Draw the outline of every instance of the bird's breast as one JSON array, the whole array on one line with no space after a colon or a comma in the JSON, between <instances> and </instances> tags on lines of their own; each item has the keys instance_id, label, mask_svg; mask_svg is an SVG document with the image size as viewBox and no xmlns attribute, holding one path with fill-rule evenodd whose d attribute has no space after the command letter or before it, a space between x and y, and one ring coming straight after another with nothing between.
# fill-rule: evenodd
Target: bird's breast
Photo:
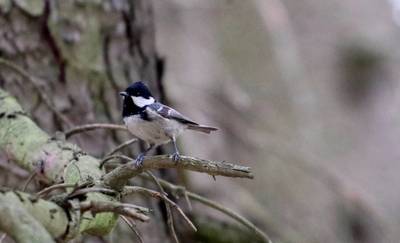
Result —
<instances>
[{"instance_id":1,"label":"bird's breast","mask_svg":"<svg viewBox=\"0 0 400 243\"><path fill-rule=\"evenodd\" d=\"M144 120L138 115L134 115L132 116L126 117L123 119L126 126L129 132L140 139L145 141L148 143L157 144L161 144L165 143L169 141L171 137L177 137L186 127L186 126L174 120L161 118L153 119L149 121L148 120Z\"/></svg>"},{"instance_id":2,"label":"bird's breast","mask_svg":"<svg viewBox=\"0 0 400 243\"><path fill-rule=\"evenodd\" d=\"M124 122L129 132L140 139L150 144L160 144L170 141L159 121L153 120L150 121L144 120L138 114L133 116L125 117Z\"/></svg>"}]
</instances>

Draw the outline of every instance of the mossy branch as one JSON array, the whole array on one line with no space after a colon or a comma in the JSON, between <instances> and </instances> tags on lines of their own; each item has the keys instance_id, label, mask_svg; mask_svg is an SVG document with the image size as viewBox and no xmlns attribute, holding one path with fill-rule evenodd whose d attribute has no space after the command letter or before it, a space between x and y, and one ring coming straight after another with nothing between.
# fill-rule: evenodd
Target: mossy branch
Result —
<instances>
[{"instance_id":1,"label":"mossy branch","mask_svg":"<svg viewBox=\"0 0 400 243\"><path fill-rule=\"evenodd\" d=\"M14 98L0 88L0 149L9 161L13 161L21 167L31 172L36 172L38 178L45 181L49 184L63 183L70 184L82 184L88 181L98 182L105 171L99 168L99 160L93 157L88 155L77 146L73 144L51 138L43 131L27 116ZM82 233L87 233L99 235L103 235L109 233L115 225L118 217L113 213L100 213L93 217L88 212L88 217L74 225ZM114 202L118 200L116 197L97 192L91 192L86 195L88 201Z\"/></svg>"},{"instance_id":2,"label":"mossy branch","mask_svg":"<svg viewBox=\"0 0 400 243\"><path fill-rule=\"evenodd\" d=\"M9 235L18 242L54 242L52 238L62 238L67 233L68 225L68 218L64 210L56 204L54 203L39 199L26 193L4 190L0 192L0 229Z\"/></svg>"}]
</instances>

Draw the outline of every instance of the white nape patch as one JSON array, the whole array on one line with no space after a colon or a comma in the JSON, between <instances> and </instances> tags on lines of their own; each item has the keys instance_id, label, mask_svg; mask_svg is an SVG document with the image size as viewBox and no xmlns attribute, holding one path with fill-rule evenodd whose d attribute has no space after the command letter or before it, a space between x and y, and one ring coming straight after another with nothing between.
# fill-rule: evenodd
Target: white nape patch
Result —
<instances>
[{"instance_id":1,"label":"white nape patch","mask_svg":"<svg viewBox=\"0 0 400 243\"><path fill-rule=\"evenodd\" d=\"M152 97L150 97L147 99L143 97L141 97L131 96L132 99L136 106L141 107L143 107L147 105L153 104L155 101L156 100Z\"/></svg>"}]
</instances>

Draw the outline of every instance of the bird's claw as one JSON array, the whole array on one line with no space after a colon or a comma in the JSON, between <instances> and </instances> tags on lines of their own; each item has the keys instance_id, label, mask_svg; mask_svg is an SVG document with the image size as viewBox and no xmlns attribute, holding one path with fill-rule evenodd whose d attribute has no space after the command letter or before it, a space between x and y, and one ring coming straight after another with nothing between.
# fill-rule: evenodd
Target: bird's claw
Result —
<instances>
[{"instance_id":1,"label":"bird's claw","mask_svg":"<svg viewBox=\"0 0 400 243\"><path fill-rule=\"evenodd\" d=\"M143 165L144 157L144 155L140 154L140 156L139 154L134 162L135 166L139 168L140 167Z\"/></svg>"},{"instance_id":2,"label":"bird's claw","mask_svg":"<svg viewBox=\"0 0 400 243\"><path fill-rule=\"evenodd\" d=\"M176 164L180 159L180 154L176 152L177 153L172 154L172 159Z\"/></svg>"}]
</instances>

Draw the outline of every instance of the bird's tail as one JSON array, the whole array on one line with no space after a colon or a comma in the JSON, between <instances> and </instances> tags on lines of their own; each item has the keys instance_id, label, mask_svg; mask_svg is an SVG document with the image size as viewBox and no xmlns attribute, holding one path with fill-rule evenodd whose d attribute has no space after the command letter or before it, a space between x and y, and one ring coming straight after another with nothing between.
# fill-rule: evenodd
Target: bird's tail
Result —
<instances>
[{"instance_id":1,"label":"bird's tail","mask_svg":"<svg viewBox=\"0 0 400 243\"><path fill-rule=\"evenodd\" d=\"M209 134L213 131L219 130L217 128L208 126L198 125L191 124L188 126L188 130L189 129L205 133Z\"/></svg>"}]
</instances>

